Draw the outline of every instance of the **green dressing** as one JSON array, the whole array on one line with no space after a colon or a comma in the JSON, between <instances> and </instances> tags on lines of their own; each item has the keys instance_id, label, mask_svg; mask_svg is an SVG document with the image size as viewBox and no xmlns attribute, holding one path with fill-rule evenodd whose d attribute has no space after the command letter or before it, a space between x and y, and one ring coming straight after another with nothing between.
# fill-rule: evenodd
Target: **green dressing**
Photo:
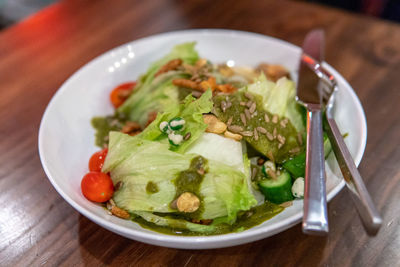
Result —
<instances>
[{"instance_id":1,"label":"green dressing","mask_svg":"<svg viewBox=\"0 0 400 267\"><path fill-rule=\"evenodd\" d=\"M149 194L153 194L159 192L159 190L157 184L151 181L150 180L147 184L146 188L146 192Z\"/></svg>"},{"instance_id":2,"label":"green dressing","mask_svg":"<svg viewBox=\"0 0 400 267\"><path fill-rule=\"evenodd\" d=\"M183 193L188 192L195 194L199 199L202 204L202 197L200 193L200 185L203 180L207 162L207 160L201 156L196 156L198 157L193 158L190 165L189 169L180 172L174 182L176 189L175 200ZM178 213L183 215L183 217L192 218L199 218L202 213L203 209L203 205L201 204L198 210L192 213Z\"/></svg>"},{"instance_id":3,"label":"green dressing","mask_svg":"<svg viewBox=\"0 0 400 267\"><path fill-rule=\"evenodd\" d=\"M142 227L157 232L170 235L192 236L207 235L216 235L232 233L236 232L240 232L248 229L260 224L278 214L284 210L284 208L278 205L268 202L262 204L247 211L238 216L237 221L233 225L225 224L227 223L216 225L216 231L209 233L203 233L193 232L188 230L176 229L173 228L155 225L155 224L148 222L140 217L134 217L132 220L138 223ZM177 215L176 218L180 218ZM172 217L174 216L166 215Z\"/></svg>"}]
</instances>

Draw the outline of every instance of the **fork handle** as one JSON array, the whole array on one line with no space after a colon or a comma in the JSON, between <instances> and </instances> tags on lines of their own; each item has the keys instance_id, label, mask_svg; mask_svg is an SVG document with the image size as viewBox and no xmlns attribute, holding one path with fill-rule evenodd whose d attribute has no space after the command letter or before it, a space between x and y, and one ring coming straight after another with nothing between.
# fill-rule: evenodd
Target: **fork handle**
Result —
<instances>
[{"instance_id":1,"label":"fork handle","mask_svg":"<svg viewBox=\"0 0 400 267\"><path fill-rule=\"evenodd\" d=\"M328 115L326 117L329 126L327 133L337 160L345 181L362 222L368 234L372 235L376 235L382 223L382 219L374 205L368 192L361 176L346 145L342 136L334 119Z\"/></svg>"},{"instance_id":2,"label":"fork handle","mask_svg":"<svg viewBox=\"0 0 400 267\"><path fill-rule=\"evenodd\" d=\"M311 105L307 105L307 136L306 159L305 180L304 205L304 213L302 227L304 233L315 235L326 235L328 231L327 204L326 202L325 175L325 164L323 144L322 117L322 113L319 105Z\"/></svg>"}]
</instances>

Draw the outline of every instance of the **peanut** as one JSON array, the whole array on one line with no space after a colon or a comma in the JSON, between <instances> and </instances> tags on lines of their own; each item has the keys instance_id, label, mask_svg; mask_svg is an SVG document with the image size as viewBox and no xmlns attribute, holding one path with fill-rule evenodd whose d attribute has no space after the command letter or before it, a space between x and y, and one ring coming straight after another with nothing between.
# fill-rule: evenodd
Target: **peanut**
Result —
<instances>
[{"instance_id":1,"label":"peanut","mask_svg":"<svg viewBox=\"0 0 400 267\"><path fill-rule=\"evenodd\" d=\"M285 77L289 78L290 77L289 73L287 69L280 65L273 65L265 64L261 64L256 68L260 71L264 72L268 79L269 79L275 82L280 79L280 78Z\"/></svg>"},{"instance_id":2,"label":"peanut","mask_svg":"<svg viewBox=\"0 0 400 267\"><path fill-rule=\"evenodd\" d=\"M206 131L207 132L219 134L224 133L227 127L227 125L221 121L215 116L210 114L206 114L208 115L203 115L203 119L206 124L208 125Z\"/></svg>"},{"instance_id":3,"label":"peanut","mask_svg":"<svg viewBox=\"0 0 400 267\"><path fill-rule=\"evenodd\" d=\"M225 131L224 134L225 137L228 138L238 141L239 141L243 138L242 135L233 133L228 131Z\"/></svg>"},{"instance_id":4,"label":"peanut","mask_svg":"<svg viewBox=\"0 0 400 267\"><path fill-rule=\"evenodd\" d=\"M204 81L203 80L200 84L200 87L205 91L210 88L211 88L212 92L213 91L217 88L216 79L214 77L210 77L208 80Z\"/></svg>"},{"instance_id":5,"label":"peanut","mask_svg":"<svg viewBox=\"0 0 400 267\"><path fill-rule=\"evenodd\" d=\"M184 192L186 193L182 193L178 198L176 204L179 211L184 212L195 212L200 206L200 202L199 198L195 195L189 192Z\"/></svg>"}]
</instances>

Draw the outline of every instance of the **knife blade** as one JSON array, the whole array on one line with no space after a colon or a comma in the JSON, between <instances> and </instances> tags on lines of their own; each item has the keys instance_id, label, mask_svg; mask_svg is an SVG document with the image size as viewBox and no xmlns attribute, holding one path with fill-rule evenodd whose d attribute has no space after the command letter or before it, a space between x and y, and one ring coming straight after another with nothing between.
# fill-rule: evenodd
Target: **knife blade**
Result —
<instances>
[{"instance_id":1,"label":"knife blade","mask_svg":"<svg viewBox=\"0 0 400 267\"><path fill-rule=\"evenodd\" d=\"M303 233L315 235L326 235L329 230L328 223L326 197L325 179L325 163L323 145L322 116L322 101L319 86L320 78L312 67L315 66L315 59L311 56L318 57L322 54L324 42L324 32L321 30L312 30L306 37L303 44L303 49L299 65L299 74L297 88L297 100L307 108L307 135L306 156L305 187L303 207L303 221L302 225Z\"/></svg>"}]
</instances>

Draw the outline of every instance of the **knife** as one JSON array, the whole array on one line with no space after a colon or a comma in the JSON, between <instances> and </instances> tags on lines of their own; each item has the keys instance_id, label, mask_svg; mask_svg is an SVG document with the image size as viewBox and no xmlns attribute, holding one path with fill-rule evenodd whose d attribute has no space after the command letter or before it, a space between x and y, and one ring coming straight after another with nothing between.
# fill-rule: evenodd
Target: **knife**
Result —
<instances>
[{"instance_id":1,"label":"knife","mask_svg":"<svg viewBox=\"0 0 400 267\"><path fill-rule=\"evenodd\" d=\"M333 116L333 111L337 84L333 76L322 67L319 69L327 81L331 81L329 83L330 90L325 90L326 95L323 97L323 101L326 106L325 116L327 123L327 134L332 146L332 149L334 153L350 194L357 210L363 225L369 235L376 235L382 224L382 218L376 208L371 198L360 174L346 145ZM324 60L324 47L322 46L319 53L315 53L312 48L304 47L303 51L313 57L317 61L316 64L321 65Z\"/></svg>"},{"instance_id":2,"label":"knife","mask_svg":"<svg viewBox=\"0 0 400 267\"><path fill-rule=\"evenodd\" d=\"M299 74L297 88L297 101L307 109L307 134L306 157L305 182L305 188L303 205L303 220L302 225L303 233L315 235L326 235L329 230L328 224L326 194L325 181L326 181L325 172L325 164L323 144L322 117L322 109L323 107L319 90L319 86L320 78L310 66L316 61L312 57L319 57L323 50L323 46L324 34L322 30L312 30L306 37L303 44L303 50L300 61L299 68Z\"/></svg>"}]
</instances>

